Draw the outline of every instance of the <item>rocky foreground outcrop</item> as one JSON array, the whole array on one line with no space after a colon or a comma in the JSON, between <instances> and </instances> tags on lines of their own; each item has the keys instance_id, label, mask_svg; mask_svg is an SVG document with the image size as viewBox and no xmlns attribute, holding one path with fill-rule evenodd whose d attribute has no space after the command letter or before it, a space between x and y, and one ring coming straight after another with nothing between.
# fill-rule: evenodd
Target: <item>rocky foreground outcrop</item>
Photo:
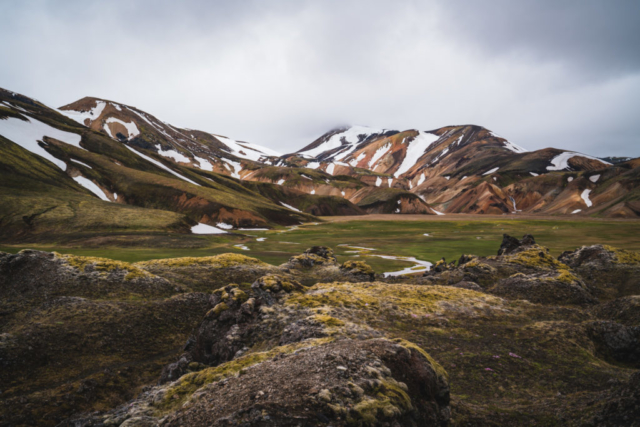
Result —
<instances>
[{"instance_id":1,"label":"rocky foreground outcrop","mask_svg":"<svg viewBox=\"0 0 640 427\"><path fill-rule=\"evenodd\" d=\"M0 255L0 425L89 426L438 426L553 425L586 426L636 426L640 404L637 387L640 364L640 329L635 271L640 267L640 255L603 246L584 247L556 258L527 234L521 240L506 236L497 256L483 257L464 255L455 264L442 261L424 276L384 280L363 261L338 262L330 248L314 247L276 267L239 255L170 259L131 264L108 260L34 251Z\"/></svg>"}]
</instances>

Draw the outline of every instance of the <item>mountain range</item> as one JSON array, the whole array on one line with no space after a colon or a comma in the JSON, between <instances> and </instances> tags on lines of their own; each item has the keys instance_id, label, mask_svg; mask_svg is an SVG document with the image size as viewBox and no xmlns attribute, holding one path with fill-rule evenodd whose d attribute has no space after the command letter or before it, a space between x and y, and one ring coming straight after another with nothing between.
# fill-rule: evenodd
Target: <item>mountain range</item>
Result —
<instances>
[{"instance_id":1,"label":"mountain range","mask_svg":"<svg viewBox=\"0 0 640 427\"><path fill-rule=\"evenodd\" d=\"M331 130L295 153L281 154L268 148L200 130L177 128L138 108L105 99L87 97L57 109L49 107L32 98L0 88L0 226L0 239L27 239L80 235L97 231L105 233L128 232L223 233L230 229L291 225L315 220L315 216L376 214L534 214L634 218L640 216L640 159L620 158L600 158L556 148L529 151L478 125L447 126L429 131L376 129L356 126Z\"/></svg>"}]
</instances>

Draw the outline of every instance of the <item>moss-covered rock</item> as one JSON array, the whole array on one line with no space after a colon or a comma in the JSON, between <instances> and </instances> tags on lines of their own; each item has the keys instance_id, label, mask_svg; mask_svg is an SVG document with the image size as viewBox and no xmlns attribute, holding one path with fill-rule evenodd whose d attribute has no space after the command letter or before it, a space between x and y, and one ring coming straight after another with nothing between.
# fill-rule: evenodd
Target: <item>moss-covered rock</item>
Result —
<instances>
[{"instance_id":1,"label":"moss-covered rock","mask_svg":"<svg viewBox=\"0 0 640 427\"><path fill-rule=\"evenodd\" d=\"M517 273L506 279L502 279L493 287L487 291L493 294L511 299L523 299L535 303L559 305L591 305L596 303L597 301L589 292L585 284L581 281L573 274L567 270L559 270L557 274L554 272L544 272L536 274L528 275L521 273Z\"/></svg>"},{"instance_id":2,"label":"moss-covered rock","mask_svg":"<svg viewBox=\"0 0 640 427\"><path fill-rule=\"evenodd\" d=\"M355 279L366 280L374 280L375 274L374 270L364 261L360 261L348 260L340 266L340 269L343 274L351 276Z\"/></svg>"},{"instance_id":3,"label":"moss-covered rock","mask_svg":"<svg viewBox=\"0 0 640 427\"><path fill-rule=\"evenodd\" d=\"M321 266L337 266L337 260L332 249L324 246L315 246L308 249L302 254L297 256L291 257L287 264L285 264L287 268L311 268Z\"/></svg>"}]
</instances>

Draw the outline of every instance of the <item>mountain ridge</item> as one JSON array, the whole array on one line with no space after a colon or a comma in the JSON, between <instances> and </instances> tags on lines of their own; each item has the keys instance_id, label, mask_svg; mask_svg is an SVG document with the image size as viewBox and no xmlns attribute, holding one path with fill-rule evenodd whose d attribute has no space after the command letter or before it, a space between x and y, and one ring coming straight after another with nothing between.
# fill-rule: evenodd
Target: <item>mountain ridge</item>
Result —
<instances>
[{"instance_id":1,"label":"mountain ridge","mask_svg":"<svg viewBox=\"0 0 640 427\"><path fill-rule=\"evenodd\" d=\"M187 223L208 225L227 224L235 228L287 224L313 219L298 214L326 215L399 214L526 214L592 216L627 218L640 217L640 164L632 159L616 159L615 163L577 152L554 148L528 151L478 124L447 126L427 131L379 129L362 126L343 126L332 129L294 153L281 155L273 150L206 131L176 127L138 108L102 98L86 97L54 110L26 96L3 89L0 93L0 119L15 124L26 116L41 123L49 135L31 136L28 144L35 156L43 157L59 166L71 180L67 185L77 191L113 203L177 212L188 216ZM11 143L32 131L33 123L20 130L0 129L0 135L9 135ZM106 163L93 156L109 159Z\"/></svg>"}]
</instances>

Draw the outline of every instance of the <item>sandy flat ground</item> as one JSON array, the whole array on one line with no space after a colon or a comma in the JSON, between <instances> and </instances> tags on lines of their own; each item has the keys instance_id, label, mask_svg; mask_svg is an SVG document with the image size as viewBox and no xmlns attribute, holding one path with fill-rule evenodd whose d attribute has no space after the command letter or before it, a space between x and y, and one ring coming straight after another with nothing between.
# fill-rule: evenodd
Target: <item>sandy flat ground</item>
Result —
<instances>
[{"instance_id":1,"label":"sandy flat ground","mask_svg":"<svg viewBox=\"0 0 640 427\"><path fill-rule=\"evenodd\" d=\"M459 221L473 221L492 220L507 221L530 220L569 221L620 222L640 222L640 219L595 218L582 216L577 217L567 216L549 216L513 214L509 215L492 215L458 214L433 215L409 214L405 215L399 214L372 214L370 215L344 216L330 216L320 217L323 221L332 222L359 221Z\"/></svg>"}]
</instances>

